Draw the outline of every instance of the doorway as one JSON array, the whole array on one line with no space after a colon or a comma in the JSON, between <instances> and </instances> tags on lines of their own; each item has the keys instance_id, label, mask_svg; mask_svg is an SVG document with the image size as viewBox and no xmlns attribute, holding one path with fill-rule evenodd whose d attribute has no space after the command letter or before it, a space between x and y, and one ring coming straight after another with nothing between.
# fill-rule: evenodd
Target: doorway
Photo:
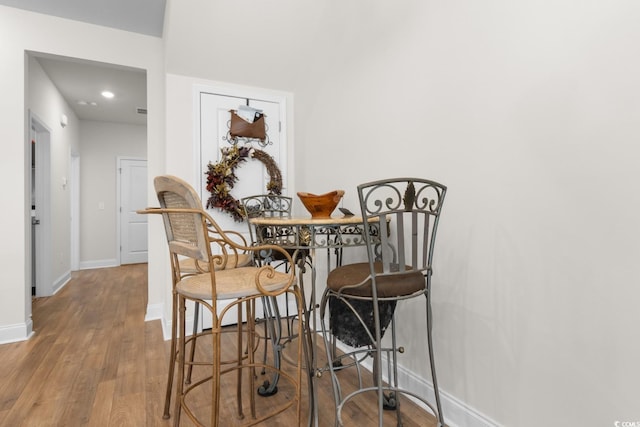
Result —
<instances>
[{"instance_id":1,"label":"doorway","mask_svg":"<svg viewBox=\"0 0 640 427\"><path fill-rule=\"evenodd\" d=\"M120 258L116 254L116 183L114 159L119 155L145 156L147 143L146 132L146 70L124 66L55 55L47 53L26 51L27 56L25 102L28 109L25 162L28 185L27 204L33 207L29 213L32 224L28 238L31 247L27 254L27 266L31 277L24 283L27 312L32 312L31 296L51 296L67 284L74 270L116 265ZM107 218L101 221L104 212L97 210L94 202L89 210L82 203L80 193L88 201L86 188L105 185L98 194L108 207ZM87 246L87 242L97 242L87 233L97 229L112 241L107 252L99 252L100 245ZM87 165L85 155L109 167L109 174L102 174ZM107 99L100 91L110 88L115 94L115 99Z\"/></svg>"},{"instance_id":2,"label":"doorway","mask_svg":"<svg viewBox=\"0 0 640 427\"><path fill-rule=\"evenodd\" d=\"M71 193L71 271L76 271L79 269L80 259L80 156L72 154L71 159L70 189Z\"/></svg>"},{"instance_id":3,"label":"doorway","mask_svg":"<svg viewBox=\"0 0 640 427\"><path fill-rule=\"evenodd\" d=\"M118 193L118 200L119 211L118 215L119 255L119 264L130 264L147 262L148 257L147 226L147 215L140 215L135 212L146 207L147 193L147 163L146 159L119 158L117 167Z\"/></svg>"},{"instance_id":4,"label":"doorway","mask_svg":"<svg viewBox=\"0 0 640 427\"><path fill-rule=\"evenodd\" d=\"M32 276L31 283L31 295L36 297L49 296L53 294L51 279L51 193L49 184L50 168L51 129L39 118L33 112L29 112L30 136L29 140L31 156L31 172L30 177L31 199L31 272Z\"/></svg>"},{"instance_id":5,"label":"doorway","mask_svg":"<svg viewBox=\"0 0 640 427\"><path fill-rule=\"evenodd\" d=\"M284 195L293 190L289 185L290 172L287 161L288 157L287 128L281 124L286 123L286 96L220 88L197 86L194 91L198 107L196 114L198 121L199 136L194 140L195 152L199 154L198 165L199 186L201 201L206 204L210 194L206 189L206 174L209 162L215 163L220 160L221 151L231 146L229 130L230 122L230 110L235 110L242 106L254 107L264 113L267 138L264 145L252 139L236 142L240 144L261 150L271 156L278 165L282 174ZM267 192L267 184L271 178L264 165L259 162L246 162L240 171L241 179L234 183L233 197L237 199ZM222 229L235 231L241 234L250 242L250 238L246 222L237 222L229 215L216 208L207 209ZM212 317L209 311L203 309L199 330L210 328ZM277 298L281 311L285 313L285 298ZM234 307L225 319L235 319ZM258 317L262 315L262 305L256 307ZM219 301L218 310L222 310L227 304ZM290 310L295 310L295 302L291 301Z\"/></svg>"}]
</instances>

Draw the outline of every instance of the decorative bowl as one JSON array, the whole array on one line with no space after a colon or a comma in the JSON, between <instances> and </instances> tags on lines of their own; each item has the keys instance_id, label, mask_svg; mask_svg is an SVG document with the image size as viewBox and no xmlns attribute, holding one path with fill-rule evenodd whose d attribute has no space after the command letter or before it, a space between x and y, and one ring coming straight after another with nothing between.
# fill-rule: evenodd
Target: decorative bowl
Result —
<instances>
[{"instance_id":1,"label":"decorative bowl","mask_svg":"<svg viewBox=\"0 0 640 427\"><path fill-rule=\"evenodd\" d=\"M324 194L319 195L303 192L298 192L297 194L304 206L311 215L312 218L330 218L333 211L334 211L344 194L344 190L335 190Z\"/></svg>"}]
</instances>

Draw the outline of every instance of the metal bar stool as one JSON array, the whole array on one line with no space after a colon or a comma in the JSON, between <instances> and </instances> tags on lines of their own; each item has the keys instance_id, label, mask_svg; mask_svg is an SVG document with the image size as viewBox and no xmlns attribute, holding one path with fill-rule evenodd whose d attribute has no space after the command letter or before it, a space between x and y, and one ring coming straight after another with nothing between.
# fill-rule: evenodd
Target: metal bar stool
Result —
<instances>
[{"instance_id":1,"label":"metal bar stool","mask_svg":"<svg viewBox=\"0 0 640 427\"><path fill-rule=\"evenodd\" d=\"M419 178L394 178L365 183L358 186L358 194L364 225L375 221L383 231L390 222L390 233L381 233L374 239L367 227L363 227L367 250L367 262L344 265L331 271L327 279L327 287L320 304L321 323L332 381L336 408L336 425L344 425L340 413L357 396L370 396L378 401L378 426L383 427L385 418L395 419L398 426L402 426L401 405L402 396L410 396L421 401L431 410L441 426L445 426L436 374L432 338L431 288L433 249L446 187L436 182ZM398 354L406 351L397 342L396 306L412 298L424 298L425 310L424 317L412 319L411 329L417 334L424 333L435 397L435 406L425 398L400 386L398 379ZM359 375L359 385L355 391L344 392L340 384L338 371L355 367ZM329 336L334 336L354 349L345 354L335 355L330 352ZM373 373L372 386L364 380L362 363L369 360ZM328 331L324 321L327 311L330 315ZM391 331L391 337L382 338L388 327ZM390 410L395 411L395 417L388 415ZM418 326L420 321L425 321L425 327Z\"/></svg>"}]
</instances>

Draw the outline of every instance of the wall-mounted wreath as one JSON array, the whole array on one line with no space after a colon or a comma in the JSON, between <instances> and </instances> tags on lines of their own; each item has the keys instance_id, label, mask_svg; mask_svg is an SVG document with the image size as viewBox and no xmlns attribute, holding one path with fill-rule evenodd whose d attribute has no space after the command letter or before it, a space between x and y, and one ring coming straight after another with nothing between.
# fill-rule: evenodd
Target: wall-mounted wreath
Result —
<instances>
[{"instance_id":1,"label":"wall-mounted wreath","mask_svg":"<svg viewBox=\"0 0 640 427\"><path fill-rule=\"evenodd\" d=\"M219 162L214 164L210 162L208 165L207 178L207 189L211 194L206 206L208 208L216 207L228 213L233 217L235 221L242 222L244 219L244 213L241 207L240 201L231 195L231 191L238 179L236 172L237 167L248 159L254 159L258 160L264 164L270 177L266 190L270 194L280 195L282 190L282 178L281 173L274 159L267 153L262 150L257 149L247 146L240 147L234 145L230 147L221 149L222 156Z\"/></svg>"}]
</instances>

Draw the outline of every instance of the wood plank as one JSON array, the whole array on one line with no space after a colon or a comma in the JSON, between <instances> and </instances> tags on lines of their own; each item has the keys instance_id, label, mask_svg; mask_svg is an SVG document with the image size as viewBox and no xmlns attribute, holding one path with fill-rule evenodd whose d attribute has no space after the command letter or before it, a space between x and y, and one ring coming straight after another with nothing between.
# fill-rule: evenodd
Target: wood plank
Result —
<instances>
[{"instance_id":1,"label":"wood plank","mask_svg":"<svg viewBox=\"0 0 640 427\"><path fill-rule=\"evenodd\" d=\"M0 345L0 405L0 425L51 426L68 425L169 427L173 420L162 420L162 414L170 347L169 341L164 341L160 321L145 322L147 273L145 264L73 272L71 281L55 296L39 300L34 306L33 314L35 335L26 342ZM345 407L344 418L346 425L375 425L376 408L372 398L359 398L356 404ZM334 426L334 404L329 374L325 374L318 380L319 426ZM223 376L223 400L222 409L226 427L240 424L235 415L235 374ZM406 400L402 402L404 427L436 426L433 416ZM193 392L191 399L194 409L207 421L210 408L211 389L208 383ZM278 395L268 398L256 397L257 412L289 396L292 389L282 382ZM277 418L263 423L263 427L291 427L293 414L291 409ZM211 338L204 338L198 344L196 356L198 360L209 360L212 353ZM233 359L235 351L234 334L224 334L223 339L223 358ZM194 368L194 380L209 375L210 369L206 366ZM345 371L341 376L345 382L345 390L351 389L356 377ZM303 384L303 414L308 411L306 378ZM389 411L384 414L390 425L395 425L394 413ZM249 391L248 375L244 375L244 390ZM184 415L180 426L192 425ZM250 416L249 405L244 403L245 415ZM259 374L255 384L259 384L266 378ZM262 344L256 356L263 357Z\"/></svg>"},{"instance_id":2,"label":"wood plank","mask_svg":"<svg viewBox=\"0 0 640 427\"><path fill-rule=\"evenodd\" d=\"M91 410L87 425L91 427L102 427L109 424L115 388L115 380L110 380L106 381L103 381L98 384L94 401L91 407Z\"/></svg>"},{"instance_id":3,"label":"wood plank","mask_svg":"<svg viewBox=\"0 0 640 427\"><path fill-rule=\"evenodd\" d=\"M138 427L143 426L146 424L144 408L145 404L144 392L132 394L114 398L108 426L119 427Z\"/></svg>"}]
</instances>

